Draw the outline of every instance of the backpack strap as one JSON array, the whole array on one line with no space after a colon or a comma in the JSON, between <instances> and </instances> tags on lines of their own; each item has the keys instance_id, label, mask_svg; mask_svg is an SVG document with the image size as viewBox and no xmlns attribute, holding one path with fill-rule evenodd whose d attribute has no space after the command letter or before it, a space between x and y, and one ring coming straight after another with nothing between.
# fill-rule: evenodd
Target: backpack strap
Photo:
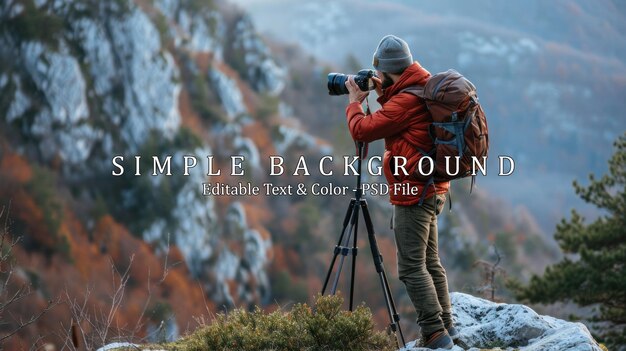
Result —
<instances>
[{"instance_id":1,"label":"backpack strap","mask_svg":"<svg viewBox=\"0 0 626 351\"><path fill-rule=\"evenodd\" d=\"M474 186L476 182L476 175L472 175L471 178L471 182L470 193L471 195Z\"/></svg>"},{"instance_id":2,"label":"backpack strap","mask_svg":"<svg viewBox=\"0 0 626 351\"><path fill-rule=\"evenodd\" d=\"M403 89L398 93L402 93L404 92L409 93L425 100L424 93L424 86L414 85L416 86L410 86ZM428 187L432 186L436 188L434 182L434 176L431 176L426 183L424 187L418 203L420 207L423 203L425 196ZM434 155L435 149L434 147L430 152L427 152L417 147L416 147L419 152L426 157L426 155L430 156ZM432 139L432 135L429 127L429 134ZM434 197L436 194L436 190L435 192Z\"/></svg>"},{"instance_id":3,"label":"backpack strap","mask_svg":"<svg viewBox=\"0 0 626 351\"><path fill-rule=\"evenodd\" d=\"M403 89L398 93L401 93L406 92L421 98L424 99L424 86L414 85L416 86L410 86Z\"/></svg>"},{"instance_id":4,"label":"backpack strap","mask_svg":"<svg viewBox=\"0 0 626 351\"><path fill-rule=\"evenodd\" d=\"M433 186L435 189L435 193L432 195L435 196L436 194L436 187L434 183L434 178L432 175L428 180L424 186L422 193L419 199L418 205L421 206L422 206L425 196L427 192L427 188L431 186Z\"/></svg>"},{"instance_id":5,"label":"backpack strap","mask_svg":"<svg viewBox=\"0 0 626 351\"><path fill-rule=\"evenodd\" d=\"M440 128L454 135L453 139L447 140L441 140L437 138L434 139L435 144L439 144L452 145L458 150L459 157L462 157L465 150L466 145L464 136L466 131L472 120L473 114L465 118L465 120L458 121L456 111L451 115L453 122L433 122L432 125L436 127Z\"/></svg>"}]
</instances>

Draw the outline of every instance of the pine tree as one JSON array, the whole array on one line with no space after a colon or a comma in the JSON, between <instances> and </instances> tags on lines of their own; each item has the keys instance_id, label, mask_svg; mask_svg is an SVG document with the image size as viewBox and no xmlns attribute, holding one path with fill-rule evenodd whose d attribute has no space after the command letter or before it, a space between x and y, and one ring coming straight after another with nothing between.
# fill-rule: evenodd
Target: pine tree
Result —
<instances>
[{"instance_id":1,"label":"pine tree","mask_svg":"<svg viewBox=\"0 0 626 351\"><path fill-rule=\"evenodd\" d=\"M594 205L602 210L603 215L591 223L587 223L574 209L570 220L562 219L556 230L555 238L566 257L560 262L548 267L542 276L533 276L527 286L518 286L516 294L519 299L535 303L550 303L571 301L581 306L593 306L595 313L587 321L595 324L597 336L616 349L622 349L626 344L626 160L626 133L613 144L617 150L609 161L609 173L598 179L590 175L590 185L583 187L575 181L573 185L577 194L586 202Z\"/></svg>"}]
</instances>

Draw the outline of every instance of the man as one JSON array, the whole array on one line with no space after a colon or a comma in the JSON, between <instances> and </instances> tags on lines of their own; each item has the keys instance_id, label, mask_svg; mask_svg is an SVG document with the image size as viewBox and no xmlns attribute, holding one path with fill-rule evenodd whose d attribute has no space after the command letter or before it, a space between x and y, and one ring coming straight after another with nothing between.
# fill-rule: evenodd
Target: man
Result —
<instances>
[{"instance_id":1,"label":"man","mask_svg":"<svg viewBox=\"0 0 626 351\"><path fill-rule=\"evenodd\" d=\"M435 147L429 132L432 118L423 100L402 90L410 86L425 85L430 76L429 72L414 61L406 41L392 35L386 35L380 42L373 57L373 65L379 77L374 79L381 109L370 115L365 115L361 104L369 93L360 90L352 78L345 83L349 92L349 104L346 111L349 130L355 140L366 142L385 138L385 151L383 161L384 174L390 186L390 201L394 206L394 229L397 248L399 278L404 283L418 316L417 321L421 328L424 346L430 348L452 348L454 340L458 339L458 333L453 325L446 273L440 262L438 248L437 216L443 207L450 182L434 182L414 172L420 159ZM417 196L404 190L407 185L418 190ZM394 184L405 185L395 187ZM430 164L425 160L424 165Z\"/></svg>"}]
</instances>

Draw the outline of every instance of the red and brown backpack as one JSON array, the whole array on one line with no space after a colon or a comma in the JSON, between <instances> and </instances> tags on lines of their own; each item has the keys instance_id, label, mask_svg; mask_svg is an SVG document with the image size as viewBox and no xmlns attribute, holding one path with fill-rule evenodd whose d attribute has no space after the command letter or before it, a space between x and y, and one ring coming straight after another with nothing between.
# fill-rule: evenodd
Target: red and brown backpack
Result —
<instances>
[{"instance_id":1,"label":"red and brown backpack","mask_svg":"<svg viewBox=\"0 0 626 351\"><path fill-rule=\"evenodd\" d=\"M472 176L472 186L474 182L474 159L485 167L489 147L488 128L485 114L479 102L475 86L461 74L451 69L447 71L436 74L429 79L425 86L413 86L402 90L424 99L433 119L433 123L431 127L431 136L434 140L435 148L428 154L433 158L435 166L434 175L434 181L445 181ZM448 156L449 162L450 172L446 172L446 160ZM459 169L456 173L456 161L455 157L459 157Z\"/></svg>"}]
</instances>

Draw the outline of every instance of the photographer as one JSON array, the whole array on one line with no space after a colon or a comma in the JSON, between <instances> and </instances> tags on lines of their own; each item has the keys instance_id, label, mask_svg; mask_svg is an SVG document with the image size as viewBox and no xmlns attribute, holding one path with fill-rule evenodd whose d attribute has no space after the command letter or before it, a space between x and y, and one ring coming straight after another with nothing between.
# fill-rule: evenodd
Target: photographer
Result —
<instances>
[{"instance_id":1,"label":"photographer","mask_svg":"<svg viewBox=\"0 0 626 351\"><path fill-rule=\"evenodd\" d=\"M383 159L383 168L386 179L392 189L394 184L408 184L421 190L417 195L390 191L390 201L394 206L394 229L397 248L399 279L404 283L418 316L417 321L421 328L424 348L452 348L454 339L458 338L458 333L453 325L446 273L440 262L438 248L437 216L443 207L450 182L432 182L414 172L421 158L435 146L429 132L432 118L423 100L410 93L402 92L405 88L418 85L424 86L431 74L413 59L406 41L392 35L386 35L380 42L373 57L373 65L379 77L373 77L381 109L369 115L365 114L361 104L369 93L358 88L352 75L345 83L349 93L349 104L346 110L348 125L352 136L356 141L368 142L385 138L385 151ZM396 163L401 159L406 161L404 167L408 173L397 171Z\"/></svg>"}]
</instances>

